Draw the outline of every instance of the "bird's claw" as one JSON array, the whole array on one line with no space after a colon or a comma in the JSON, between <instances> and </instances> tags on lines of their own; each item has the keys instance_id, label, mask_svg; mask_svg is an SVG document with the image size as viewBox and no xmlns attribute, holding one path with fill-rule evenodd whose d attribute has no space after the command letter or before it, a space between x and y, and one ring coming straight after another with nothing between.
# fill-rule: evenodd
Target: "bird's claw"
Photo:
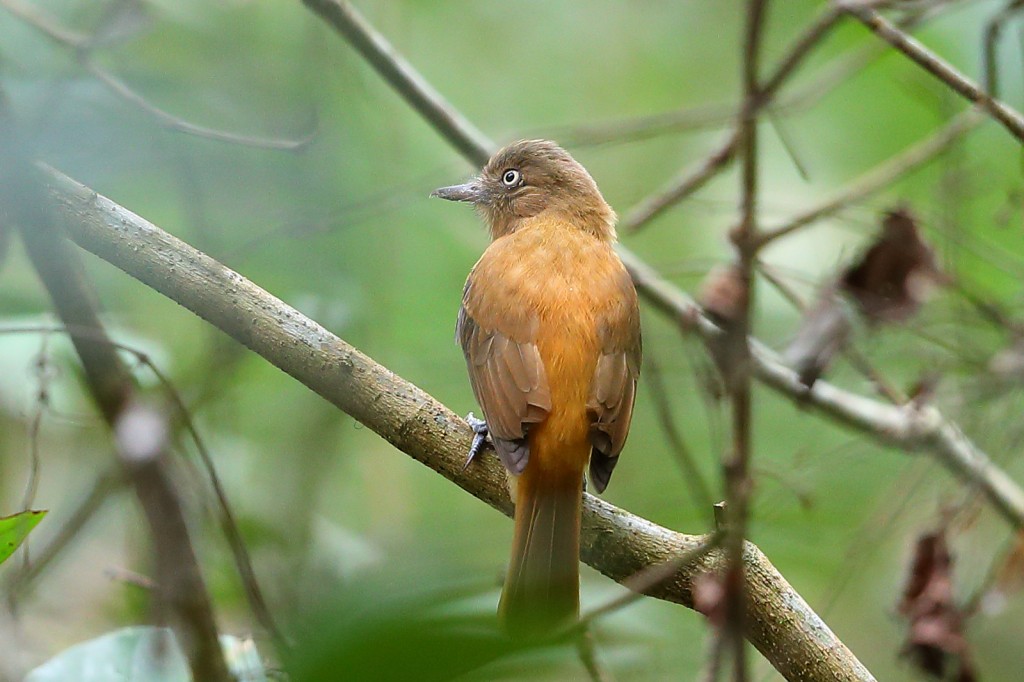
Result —
<instances>
[{"instance_id":1,"label":"bird's claw","mask_svg":"<svg viewBox=\"0 0 1024 682\"><path fill-rule=\"evenodd\" d=\"M488 428L485 420L476 418L471 411L465 419L475 434L465 462L463 468L464 471L472 462L482 449L488 435Z\"/></svg>"}]
</instances>

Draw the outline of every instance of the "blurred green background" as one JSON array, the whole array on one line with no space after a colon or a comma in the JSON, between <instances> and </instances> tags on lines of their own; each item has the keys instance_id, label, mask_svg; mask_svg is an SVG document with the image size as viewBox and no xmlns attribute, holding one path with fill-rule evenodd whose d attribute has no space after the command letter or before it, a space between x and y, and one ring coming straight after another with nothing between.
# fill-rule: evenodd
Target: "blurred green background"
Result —
<instances>
[{"instance_id":1,"label":"blurred green background","mask_svg":"<svg viewBox=\"0 0 1024 682\"><path fill-rule=\"evenodd\" d=\"M65 25L105 38L94 59L160 108L195 123L247 135L314 139L300 152L267 151L167 131L77 65L73 53L7 13L0 13L0 84L40 158L234 268L462 414L475 408L453 330L463 280L487 241L472 210L426 198L433 188L465 179L473 170L341 40L299 2L154 0L139 3L45 0L33 4ZM91 256L86 259L115 338L148 353L179 389L213 453L274 612L299 632L330 598L481 587L477 612L493 608L511 536L510 521L394 449L283 374L168 300ZM662 131L643 139L593 139L592 125L738 100L743 4L736 0L668 2L408 2L360 2L357 7L465 115L496 141L546 135L563 143L587 167L620 214L720 144L731 122L726 116L707 129ZM936 525L943 505L961 505L952 534L957 594L965 600L984 579L1012 535L1006 524L931 460L882 447L760 389L755 392L756 500L750 537L879 679L909 679L913 671L897 657L905 627L895 612L913 540ZM805 298L870 238L882 210L904 201L918 213L946 268L973 292L1016 318L1021 301L1020 143L989 122L923 169L868 200L773 246L764 256ZM779 95L821 94L810 106L775 108L762 127L762 224L778 224L934 130L965 104L900 55L885 53L826 93L821 74L878 41L861 26L845 20ZM73 352L59 335L0 334L0 515L21 510L29 476L32 419L41 413L39 486L31 506L52 510L32 538L30 549L47 545L112 458L109 436L82 389ZM1014 335L987 322L962 296L947 290L910 325L860 338L858 346L894 384L906 389L927 373L939 377L936 401L1018 481L1023 481L1020 373L993 372L992 358L1012 347ZM120 491L3 617L0 675L16 676L73 643L148 617L144 593L108 576L110 568L149 571L146 533L133 496ZM596 633L599 657L618 679L693 679L704 664L710 636L701 615L647 599L603 621ZM728 412L707 390L710 366L703 347L652 310L644 310L645 354L659 368L676 423L716 499L722 494L717 462L728 442ZM734 168L624 242L679 286L693 293L710 267L731 257L726 231L737 221L738 179ZM632 435L605 499L672 529L707 532L711 513L692 498L642 378ZM198 469L185 469L194 534L225 631L244 634L254 628ZM984 680L1013 679L1024 666L1024 601L1017 595L1000 610L973 618L967 630ZM980 78L983 27L1003 2L958 2L918 33L922 40L967 73ZM15 239L0 264L0 326L52 324L50 305ZM582 667L568 651L514 656L481 671L475 679L582 679ZM770 68L825 2L782 0L770 3L764 62ZM756 334L777 349L792 337L799 314L762 281L757 304ZM1022 103L1019 26L1011 24L997 54L1005 99ZM584 607L613 597L619 588L583 566ZM828 378L870 396L870 383L841 362ZM138 380L159 396L157 382L141 367ZM182 436L178 449L191 462L195 447ZM757 656L757 680L772 669Z\"/></svg>"}]
</instances>

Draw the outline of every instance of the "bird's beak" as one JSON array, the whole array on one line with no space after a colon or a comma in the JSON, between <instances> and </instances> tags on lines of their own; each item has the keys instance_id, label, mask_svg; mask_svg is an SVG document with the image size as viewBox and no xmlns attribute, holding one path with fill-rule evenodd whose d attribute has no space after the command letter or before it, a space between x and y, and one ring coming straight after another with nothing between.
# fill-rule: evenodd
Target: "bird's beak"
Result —
<instances>
[{"instance_id":1,"label":"bird's beak","mask_svg":"<svg viewBox=\"0 0 1024 682\"><path fill-rule=\"evenodd\" d=\"M433 191L430 196L445 199L445 200L472 203L478 203L482 196L482 188L479 180L475 179L463 184L439 188Z\"/></svg>"}]
</instances>

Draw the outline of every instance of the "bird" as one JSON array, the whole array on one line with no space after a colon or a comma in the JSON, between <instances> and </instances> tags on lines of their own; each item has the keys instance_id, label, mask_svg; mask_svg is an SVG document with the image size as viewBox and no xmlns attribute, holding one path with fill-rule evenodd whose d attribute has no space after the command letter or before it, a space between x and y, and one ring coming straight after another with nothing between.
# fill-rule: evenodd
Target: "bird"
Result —
<instances>
[{"instance_id":1,"label":"bird","mask_svg":"<svg viewBox=\"0 0 1024 682\"><path fill-rule=\"evenodd\" d=\"M466 360L471 387L485 418L472 424L479 434L487 433L509 476L509 486L515 505L511 556L497 612L505 631L512 637L547 637L579 620L579 541L584 475L597 492L604 492L625 443L631 422L642 359L641 327L637 296L631 277L614 249L616 216L589 173L565 149L548 140L520 140L496 151L477 176L465 183L435 190L431 196L474 205L489 229L492 240L466 279L455 334Z\"/></svg>"}]
</instances>

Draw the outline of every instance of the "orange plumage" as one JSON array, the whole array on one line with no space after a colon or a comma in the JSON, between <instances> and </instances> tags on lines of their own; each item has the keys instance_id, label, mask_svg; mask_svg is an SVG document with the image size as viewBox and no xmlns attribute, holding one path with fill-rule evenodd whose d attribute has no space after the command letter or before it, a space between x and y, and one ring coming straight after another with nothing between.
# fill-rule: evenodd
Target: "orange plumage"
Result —
<instances>
[{"instance_id":1,"label":"orange plumage","mask_svg":"<svg viewBox=\"0 0 1024 682\"><path fill-rule=\"evenodd\" d=\"M514 143L496 154L476 179L464 185L437 190L436 196L477 204L489 224L494 239L468 277L456 332L466 356L471 382L500 459L516 479L516 511L512 556L498 612L512 634L544 634L574 620L578 614L580 505L584 472L589 464L591 484L600 492L606 486L628 432L641 358L639 319L635 289L614 249L614 216L588 173L559 146L542 140Z\"/></svg>"}]
</instances>

